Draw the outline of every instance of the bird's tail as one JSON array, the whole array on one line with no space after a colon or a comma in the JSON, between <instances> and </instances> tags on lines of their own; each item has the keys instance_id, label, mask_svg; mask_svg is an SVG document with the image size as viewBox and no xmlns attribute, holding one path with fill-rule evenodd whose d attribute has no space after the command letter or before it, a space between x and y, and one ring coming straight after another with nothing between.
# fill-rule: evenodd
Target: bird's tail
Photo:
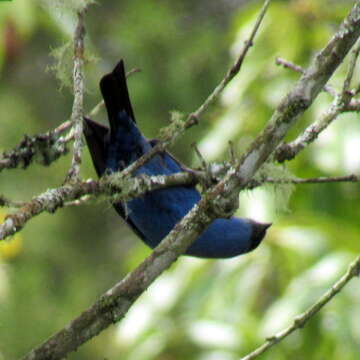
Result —
<instances>
[{"instance_id":1,"label":"bird's tail","mask_svg":"<svg viewBox=\"0 0 360 360\"><path fill-rule=\"evenodd\" d=\"M100 82L100 87L108 114L111 131L114 134L119 127L121 119L130 118L135 122L135 119L129 96L127 86L124 64L123 60L121 59L112 72L103 77ZM127 116L118 116L124 111Z\"/></svg>"}]
</instances>

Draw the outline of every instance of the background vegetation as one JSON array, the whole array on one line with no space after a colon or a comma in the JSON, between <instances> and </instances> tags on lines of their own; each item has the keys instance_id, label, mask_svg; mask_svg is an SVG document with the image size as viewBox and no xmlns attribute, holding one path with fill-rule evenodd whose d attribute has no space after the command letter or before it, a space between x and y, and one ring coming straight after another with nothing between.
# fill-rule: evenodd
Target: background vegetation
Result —
<instances>
[{"instance_id":1,"label":"background vegetation","mask_svg":"<svg viewBox=\"0 0 360 360\"><path fill-rule=\"evenodd\" d=\"M242 193L238 215L275 222L265 242L254 253L230 260L216 261L183 257L154 283L131 310L124 322L112 327L71 355L68 359L173 359L230 360L239 358L261 343L265 337L286 326L295 314L302 311L329 287L359 250L360 189L358 184L299 185L288 198L291 189L269 187ZM168 123L169 111L176 109L186 113L195 109L220 80L248 32L260 5L259 1L172 1L109 0L99 1L90 7L86 17L88 62L86 68L86 108L88 112L100 99L98 84L100 77L111 69L120 58L124 58L128 69L138 67L143 71L130 77L129 86L139 126L148 137L156 137L160 128ZM150 252L124 224L108 203L97 203L85 206L65 208L54 215L44 214L33 220L7 244L0 244L0 359L13 359L25 353L76 316L143 259ZM268 12L260 33L240 75L225 91L219 104L210 111L197 127L188 132L171 150L179 159L192 166L199 165L189 144L196 142L207 160L227 159L227 143L231 138L239 154L268 120L271 112L299 75L274 65L278 55L303 66L324 45L352 5L353 1L309 0L274 1ZM15 0L0 3L0 152L14 147L23 135L47 131L69 118L72 104L72 92L67 85L71 75L71 39L74 23L70 1L40 1ZM360 286L354 281L300 332L296 333L264 355L262 359L358 359L360 344ZM311 146L288 165L289 171L300 177L358 174L360 169L360 122L356 113L342 116ZM62 182L70 163L70 156L65 156L47 169L36 164L25 170L5 170L0 175L0 192L16 200L25 200ZM321 114L331 102L331 96L324 92L301 120L290 138ZM86 149L83 177L96 177ZM340 85L346 70L344 65L331 81L334 86ZM6 215L6 209L0 209L0 216ZM97 120L106 118L103 111Z\"/></svg>"}]
</instances>

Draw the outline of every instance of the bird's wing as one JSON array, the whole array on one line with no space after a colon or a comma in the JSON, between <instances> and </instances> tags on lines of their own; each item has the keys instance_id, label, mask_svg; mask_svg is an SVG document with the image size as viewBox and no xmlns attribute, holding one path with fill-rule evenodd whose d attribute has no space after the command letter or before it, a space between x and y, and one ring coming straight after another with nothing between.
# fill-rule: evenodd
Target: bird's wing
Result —
<instances>
[{"instance_id":1,"label":"bird's wing","mask_svg":"<svg viewBox=\"0 0 360 360\"><path fill-rule=\"evenodd\" d=\"M114 203L113 206L117 212L124 220L127 224L142 240L146 240L146 238L144 235L140 230L132 221L129 216L126 216L126 214L124 206L123 207L122 203Z\"/></svg>"},{"instance_id":2,"label":"bird's wing","mask_svg":"<svg viewBox=\"0 0 360 360\"><path fill-rule=\"evenodd\" d=\"M103 175L106 169L105 161L106 157L105 151L108 140L109 134L109 128L94 121L88 118L84 118L84 134L88 145L89 151L93 161L96 171L99 177ZM140 238L144 240L145 236L141 232L126 214L125 207L121 203L113 204L114 208L130 227Z\"/></svg>"},{"instance_id":3,"label":"bird's wing","mask_svg":"<svg viewBox=\"0 0 360 360\"><path fill-rule=\"evenodd\" d=\"M100 178L106 170L106 144L108 140L109 132L109 128L94 121L88 118L84 117L84 133L85 137L91 157L97 173Z\"/></svg>"},{"instance_id":4,"label":"bird's wing","mask_svg":"<svg viewBox=\"0 0 360 360\"><path fill-rule=\"evenodd\" d=\"M165 151L159 154L163 163L162 165L167 168L170 172L174 173L184 171L192 171L192 169L186 167L182 164L172 155L169 152ZM142 240L146 241L146 237L136 225L131 221L130 217L126 216L126 211L123 204L119 203L115 203L114 207L119 214L127 223L132 229ZM159 140L155 139L148 141L153 148L157 144Z\"/></svg>"},{"instance_id":5,"label":"bird's wing","mask_svg":"<svg viewBox=\"0 0 360 360\"><path fill-rule=\"evenodd\" d=\"M164 162L164 166L166 166L170 171L177 172L182 172L182 171L186 172L190 172L194 171L192 169L187 167L173 156L172 154L167 151L164 151L158 154L163 158ZM149 142L153 148L156 144L160 141L157 139L152 139ZM166 160L171 160L169 161L164 161Z\"/></svg>"}]
</instances>

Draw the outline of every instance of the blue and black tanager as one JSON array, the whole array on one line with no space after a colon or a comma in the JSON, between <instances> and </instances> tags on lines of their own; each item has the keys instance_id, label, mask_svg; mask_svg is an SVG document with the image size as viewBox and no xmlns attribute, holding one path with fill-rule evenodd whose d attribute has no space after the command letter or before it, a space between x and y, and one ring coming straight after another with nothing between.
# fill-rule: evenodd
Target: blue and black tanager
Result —
<instances>
[{"instance_id":1,"label":"blue and black tanager","mask_svg":"<svg viewBox=\"0 0 360 360\"><path fill-rule=\"evenodd\" d=\"M135 161L151 149L155 142L144 137L136 125L135 118L128 93L124 65L122 59L112 72L104 76L100 82L100 87L109 118L110 128L86 118L84 132L91 156L98 176L102 176L106 172L115 172L123 169ZM195 186L179 186L170 188L152 191L141 197L130 200L126 204L118 203L114 204L115 209L136 234L150 247L154 248L192 208L200 199L200 195ZM228 219L222 218L214 220L197 240L187 250L185 254L205 258L230 258L248 252L256 248L264 237L267 229L271 224L264 224L248 219L232 217ZM144 174L149 175L168 175L184 171L184 167L166 151L157 155L136 171L136 175Z\"/></svg>"}]
</instances>

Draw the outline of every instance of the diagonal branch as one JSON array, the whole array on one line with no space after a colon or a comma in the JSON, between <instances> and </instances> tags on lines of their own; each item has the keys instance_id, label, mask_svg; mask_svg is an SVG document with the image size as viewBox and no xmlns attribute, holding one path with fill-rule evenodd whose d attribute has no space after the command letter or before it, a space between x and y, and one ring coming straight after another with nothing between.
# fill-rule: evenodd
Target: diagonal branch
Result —
<instances>
[{"instance_id":1,"label":"diagonal branch","mask_svg":"<svg viewBox=\"0 0 360 360\"><path fill-rule=\"evenodd\" d=\"M248 52L253 45L254 40L262 22L266 12L270 4L271 0L266 0L256 20L255 24L249 37L245 42L243 48L236 61L228 71L225 76L214 90L208 97L202 105L194 112L191 115L192 118L197 119L201 116L218 97L231 80L238 74L240 70L244 60Z\"/></svg>"},{"instance_id":2,"label":"diagonal branch","mask_svg":"<svg viewBox=\"0 0 360 360\"><path fill-rule=\"evenodd\" d=\"M292 333L297 330L303 328L310 319L315 315L340 292L349 281L355 277L360 275L360 256L358 256L349 266L346 272L324 295L319 298L319 300L303 313L295 317L292 325L272 336L266 339L266 342L255 350L240 359L241 360L251 360L256 358L264 353L276 344L283 340Z\"/></svg>"},{"instance_id":3,"label":"diagonal branch","mask_svg":"<svg viewBox=\"0 0 360 360\"><path fill-rule=\"evenodd\" d=\"M280 163L294 159L300 152L317 139L321 132L325 130L343 111L348 104L343 104L339 102L339 98L337 96L334 100L329 109L317 120L306 128L303 133L290 143L284 143L279 145L274 154L276 160Z\"/></svg>"}]
</instances>

